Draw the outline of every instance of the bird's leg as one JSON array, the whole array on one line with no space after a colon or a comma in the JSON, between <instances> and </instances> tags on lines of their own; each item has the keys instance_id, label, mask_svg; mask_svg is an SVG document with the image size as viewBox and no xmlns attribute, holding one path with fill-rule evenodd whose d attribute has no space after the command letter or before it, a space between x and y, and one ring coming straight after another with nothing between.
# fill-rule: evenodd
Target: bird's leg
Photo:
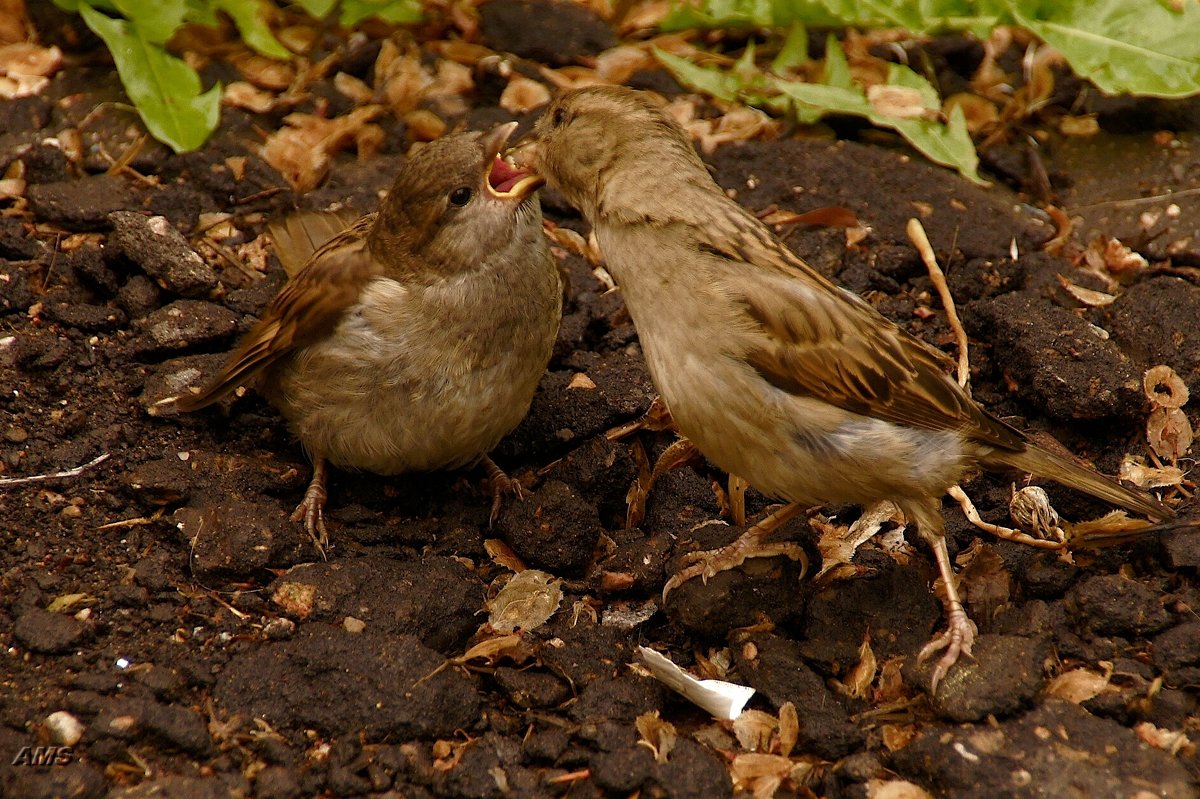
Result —
<instances>
[{"instance_id":1,"label":"bird's leg","mask_svg":"<svg viewBox=\"0 0 1200 799\"><path fill-rule=\"evenodd\" d=\"M653 486L664 474L673 469L678 468L699 457L699 452L691 441L681 437L665 449L658 458L648 476L643 481L642 474L637 478L627 494L627 513L626 528L631 529L637 526L644 518L647 498Z\"/></svg>"},{"instance_id":2,"label":"bird's leg","mask_svg":"<svg viewBox=\"0 0 1200 799\"><path fill-rule=\"evenodd\" d=\"M947 549L939 502L935 499L918 505L907 504L901 506L907 518L917 524L919 533L932 549L940 576L944 584L946 597L944 602L947 619L947 629L924 646L918 656L918 663L923 662L936 652L945 649L944 653L935 665L931 677L930 693L936 692L937 685L962 654L970 657L977 632L977 628L967 615L956 585L955 576Z\"/></svg>"},{"instance_id":3,"label":"bird's leg","mask_svg":"<svg viewBox=\"0 0 1200 799\"><path fill-rule=\"evenodd\" d=\"M663 591L664 602L671 590L694 577L701 576L705 581L716 574L739 566L749 558L785 556L802 562L807 571L807 556L802 547L792 542L781 542L769 543L764 540L804 508L800 503L790 503L777 510L748 529L735 541L719 549L691 553L684 558L686 566L677 572L667 581Z\"/></svg>"},{"instance_id":4,"label":"bird's leg","mask_svg":"<svg viewBox=\"0 0 1200 799\"><path fill-rule=\"evenodd\" d=\"M749 486L748 482L736 475L729 473L727 484L731 520L735 526L742 526L746 525L745 500L745 494Z\"/></svg>"},{"instance_id":5,"label":"bird's leg","mask_svg":"<svg viewBox=\"0 0 1200 799\"><path fill-rule=\"evenodd\" d=\"M314 456L312 478L301 502L289 517L292 522L303 522L306 530L323 559L327 559L326 550L328 543L327 529L325 524L323 510L328 495L325 487L327 468L325 459L320 456Z\"/></svg>"},{"instance_id":6,"label":"bird's leg","mask_svg":"<svg viewBox=\"0 0 1200 799\"><path fill-rule=\"evenodd\" d=\"M492 501L489 519L489 527L494 525L499 515L505 494L511 494L519 500L524 499L524 492L520 482L511 478L489 457L485 455L480 462L485 472L492 496Z\"/></svg>"}]
</instances>

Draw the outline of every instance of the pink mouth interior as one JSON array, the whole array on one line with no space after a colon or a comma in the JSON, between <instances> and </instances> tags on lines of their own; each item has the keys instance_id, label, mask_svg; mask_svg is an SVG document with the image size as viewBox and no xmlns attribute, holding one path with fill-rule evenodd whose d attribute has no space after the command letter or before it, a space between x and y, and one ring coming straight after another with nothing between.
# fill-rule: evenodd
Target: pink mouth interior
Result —
<instances>
[{"instance_id":1,"label":"pink mouth interior","mask_svg":"<svg viewBox=\"0 0 1200 799\"><path fill-rule=\"evenodd\" d=\"M523 179L529 176L530 171L519 169L502 160L499 156L495 157L488 179L491 186L497 193L506 193L512 190L515 185Z\"/></svg>"}]
</instances>

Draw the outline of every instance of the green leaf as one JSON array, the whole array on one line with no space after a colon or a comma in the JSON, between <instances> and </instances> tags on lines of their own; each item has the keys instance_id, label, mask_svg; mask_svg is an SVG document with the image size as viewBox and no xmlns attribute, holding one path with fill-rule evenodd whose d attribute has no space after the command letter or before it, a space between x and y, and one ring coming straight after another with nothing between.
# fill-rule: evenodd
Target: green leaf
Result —
<instances>
[{"instance_id":1,"label":"green leaf","mask_svg":"<svg viewBox=\"0 0 1200 799\"><path fill-rule=\"evenodd\" d=\"M296 0L296 4L302 8L311 16L319 20L324 19L330 12L336 4L338 0Z\"/></svg>"},{"instance_id":2,"label":"green leaf","mask_svg":"<svg viewBox=\"0 0 1200 799\"><path fill-rule=\"evenodd\" d=\"M1008 6L1015 20L1061 52L1076 73L1109 94L1131 93L1167 98L1180 98L1200 93L1200 3L1184 2L1180 11L1174 11L1153 0L1065 0L1037 8L1034 2L1013 2L1009 0Z\"/></svg>"},{"instance_id":3,"label":"green leaf","mask_svg":"<svg viewBox=\"0 0 1200 799\"><path fill-rule=\"evenodd\" d=\"M290 60L292 55L275 37L267 22L268 5L267 0L210 0L213 8L227 13L233 20L242 38L248 46L263 55L282 60Z\"/></svg>"},{"instance_id":4,"label":"green leaf","mask_svg":"<svg viewBox=\"0 0 1200 799\"><path fill-rule=\"evenodd\" d=\"M865 117L877 126L893 129L930 160L956 169L965 177L977 183L984 183L977 173L978 158L960 109L955 108L947 125L933 119L895 117L878 112L860 89L778 80L773 85L795 102L801 121L807 121L814 112L819 116L831 113L839 113ZM920 92L923 105L933 112L937 109L937 96L932 86L920 76L903 66L891 64L887 84L913 88Z\"/></svg>"},{"instance_id":5,"label":"green leaf","mask_svg":"<svg viewBox=\"0 0 1200 799\"><path fill-rule=\"evenodd\" d=\"M209 27L215 27L220 24L220 20L216 12L208 0L184 0L187 7L186 21Z\"/></svg>"},{"instance_id":6,"label":"green leaf","mask_svg":"<svg viewBox=\"0 0 1200 799\"><path fill-rule=\"evenodd\" d=\"M853 81L845 55L838 40L833 34L829 34L826 39L826 51L824 77L824 84L850 90L856 89Z\"/></svg>"},{"instance_id":7,"label":"green leaf","mask_svg":"<svg viewBox=\"0 0 1200 799\"><path fill-rule=\"evenodd\" d=\"M79 10L89 28L104 41L112 55L124 87L151 135L170 146L178 153L200 147L218 124L221 88L219 84L202 94L199 76L189 65L144 38L135 26L126 21L106 16L87 5L81 5Z\"/></svg>"},{"instance_id":8,"label":"green leaf","mask_svg":"<svg viewBox=\"0 0 1200 799\"><path fill-rule=\"evenodd\" d=\"M139 34L147 41L157 44L164 44L183 23L188 8L186 0L156 0L156 2L145 2L145 0L111 0L115 8L135 26ZM97 3L92 2L88 4L95 8Z\"/></svg>"},{"instance_id":9,"label":"green leaf","mask_svg":"<svg viewBox=\"0 0 1200 799\"><path fill-rule=\"evenodd\" d=\"M803 23L797 22L790 27L784 41L770 66L771 71L777 74L796 67L809 60L808 39L807 29Z\"/></svg>"},{"instance_id":10,"label":"green leaf","mask_svg":"<svg viewBox=\"0 0 1200 799\"><path fill-rule=\"evenodd\" d=\"M395 24L406 24L418 22L423 18L422 9L419 0L342 0L341 5L340 24L347 27L352 26L364 19L373 16Z\"/></svg>"},{"instance_id":11,"label":"green leaf","mask_svg":"<svg viewBox=\"0 0 1200 799\"><path fill-rule=\"evenodd\" d=\"M733 72L727 72L714 67L700 67L687 60L654 47L653 51L656 58L673 73L676 78L684 84L722 100L731 101L737 99L742 87L742 80Z\"/></svg>"}]
</instances>

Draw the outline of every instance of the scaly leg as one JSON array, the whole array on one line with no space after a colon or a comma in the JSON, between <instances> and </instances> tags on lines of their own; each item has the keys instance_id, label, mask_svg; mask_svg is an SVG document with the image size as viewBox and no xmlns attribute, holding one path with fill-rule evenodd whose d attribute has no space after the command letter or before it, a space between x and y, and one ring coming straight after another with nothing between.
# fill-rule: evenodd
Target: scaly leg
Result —
<instances>
[{"instance_id":1,"label":"scaly leg","mask_svg":"<svg viewBox=\"0 0 1200 799\"><path fill-rule=\"evenodd\" d=\"M807 556L801 546L791 542L767 543L766 539L804 507L797 503L791 503L777 510L748 529L735 541L719 549L690 553L685 559L687 565L670 578L664 587L663 596L664 601L671 590L699 575L705 580L716 574L739 566L749 558L783 556L803 562L807 570Z\"/></svg>"},{"instance_id":2,"label":"scaly leg","mask_svg":"<svg viewBox=\"0 0 1200 799\"><path fill-rule=\"evenodd\" d=\"M946 593L945 606L947 621L947 629L924 646L918 656L918 662L923 662L936 652L945 649L944 653L935 665L931 677L931 693L936 692L937 685L962 654L970 657L977 632L977 628L967 615L955 582L955 574L951 565L945 539L944 526L940 508L940 500L935 498L917 503L901 503L901 508L909 520L917 524L919 534L931 546Z\"/></svg>"},{"instance_id":3,"label":"scaly leg","mask_svg":"<svg viewBox=\"0 0 1200 799\"><path fill-rule=\"evenodd\" d=\"M306 530L323 559L327 559L326 550L328 543L327 529L325 524L323 510L328 495L325 487L327 468L325 459L320 456L313 456L313 476L301 502L290 516L292 522L303 522Z\"/></svg>"},{"instance_id":4,"label":"scaly leg","mask_svg":"<svg viewBox=\"0 0 1200 799\"><path fill-rule=\"evenodd\" d=\"M524 492L520 482L511 478L489 457L485 455L480 462L485 472L492 494L492 501L489 519L489 527L494 525L499 515L505 494L511 494L519 500L524 500Z\"/></svg>"}]
</instances>

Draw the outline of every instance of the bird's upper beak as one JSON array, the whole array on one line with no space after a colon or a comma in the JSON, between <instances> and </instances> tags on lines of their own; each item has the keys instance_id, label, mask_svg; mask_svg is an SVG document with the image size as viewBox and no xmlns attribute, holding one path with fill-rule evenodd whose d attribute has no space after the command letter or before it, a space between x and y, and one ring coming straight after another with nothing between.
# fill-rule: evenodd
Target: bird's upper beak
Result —
<instances>
[{"instance_id":1,"label":"bird's upper beak","mask_svg":"<svg viewBox=\"0 0 1200 799\"><path fill-rule=\"evenodd\" d=\"M507 199L523 200L545 182L543 178L528 169L508 162L500 157L518 123L510 122L498 126L483 136L481 140L484 150L488 191L494 198Z\"/></svg>"}]
</instances>

